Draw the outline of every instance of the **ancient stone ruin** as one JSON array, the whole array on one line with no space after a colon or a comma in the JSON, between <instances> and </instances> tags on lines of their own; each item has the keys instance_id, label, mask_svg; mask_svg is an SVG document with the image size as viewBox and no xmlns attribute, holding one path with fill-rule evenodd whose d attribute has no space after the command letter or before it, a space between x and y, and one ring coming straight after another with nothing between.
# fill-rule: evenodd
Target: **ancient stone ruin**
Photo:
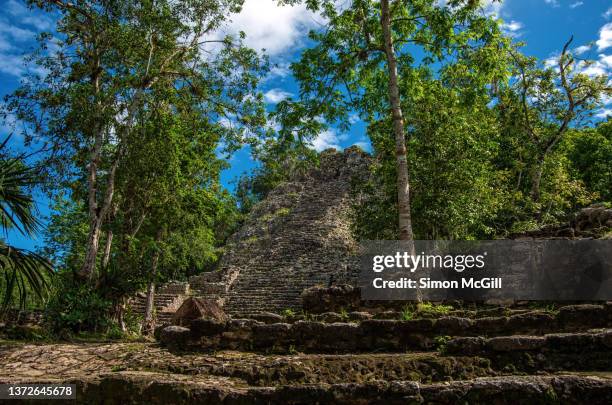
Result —
<instances>
[{"instance_id":1,"label":"ancient stone ruin","mask_svg":"<svg viewBox=\"0 0 612 405\"><path fill-rule=\"evenodd\" d=\"M319 166L280 185L255 207L244 224L229 240L217 270L189 278L189 282L173 282L159 288L155 301L158 326L171 323L173 315L187 297L195 297L212 301L221 306L227 314L235 318L278 319L283 312L298 314L304 311L311 313L354 311L366 308L370 311L384 308L397 310L403 303L391 302L385 304L361 302L359 290L355 288L358 275L356 256L358 245L351 232L353 210L359 209L355 195L354 184L367 179L372 158L356 146L341 152L331 149L321 153ZM612 210L603 205L593 205L578 212L568 223L548 226L538 230L512 235L512 239L539 238L594 238L605 237L612 227ZM145 294L141 294L132 301L132 308L138 313L144 313Z\"/></svg>"},{"instance_id":2,"label":"ancient stone ruin","mask_svg":"<svg viewBox=\"0 0 612 405\"><path fill-rule=\"evenodd\" d=\"M507 304L453 302L416 304L403 302L363 302L355 285L357 241L351 236L352 184L367 172L370 157L353 147L343 152L328 151L322 154L320 167L281 185L259 204L241 229L232 236L217 271L193 277L186 283L172 283L159 287L155 302L158 322L156 342L9 346L0 348L0 383L64 382L76 384L79 394L77 403L103 403L314 404L612 404L612 302L514 302ZM602 206L585 208L568 224L518 236L522 238L606 237L609 233L612 211ZM140 294L131 303L133 311L144 311L145 296Z\"/></svg>"},{"instance_id":3,"label":"ancient stone ruin","mask_svg":"<svg viewBox=\"0 0 612 405\"><path fill-rule=\"evenodd\" d=\"M351 213L354 203L352 187L355 182L367 175L371 158L359 148L353 147L341 152L332 149L322 152L318 167L279 186L254 208L244 225L229 240L217 271L192 277L187 284L175 283L161 288L156 299L157 314L163 314L158 320L158 325L167 321L176 309L176 301L190 295L219 302L228 314L237 317L249 317L264 313L281 313L288 310L302 312L301 293L311 287L337 285L353 283L358 273L355 255L358 243L351 234ZM140 297L135 306L138 312L144 312Z\"/></svg>"}]
</instances>

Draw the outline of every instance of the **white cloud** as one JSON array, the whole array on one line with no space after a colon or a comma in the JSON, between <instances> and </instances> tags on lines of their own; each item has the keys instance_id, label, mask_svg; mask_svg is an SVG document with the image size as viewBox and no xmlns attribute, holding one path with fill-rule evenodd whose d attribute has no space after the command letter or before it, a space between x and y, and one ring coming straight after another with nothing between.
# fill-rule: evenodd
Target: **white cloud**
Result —
<instances>
[{"instance_id":1,"label":"white cloud","mask_svg":"<svg viewBox=\"0 0 612 405\"><path fill-rule=\"evenodd\" d=\"M37 33L43 30L47 30L53 28L53 20L41 12L34 11L27 8L24 3L14 0L10 0L3 4L3 11L5 12L0 19L0 72L9 75L19 77L23 77L28 71L41 75L46 73L44 69L39 67L33 66L28 68L24 65L23 54L31 44L32 45Z\"/></svg>"},{"instance_id":2,"label":"white cloud","mask_svg":"<svg viewBox=\"0 0 612 405\"><path fill-rule=\"evenodd\" d=\"M343 134L339 134L337 137L338 140L343 142L348 140L350 138L350 134L348 133L341 133Z\"/></svg>"},{"instance_id":3,"label":"white cloud","mask_svg":"<svg viewBox=\"0 0 612 405\"><path fill-rule=\"evenodd\" d=\"M292 94L283 90L279 88L275 88L268 91L264 94L264 98L266 102L274 104L278 103L281 101L285 100L287 98L292 96Z\"/></svg>"},{"instance_id":4,"label":"white cloud","mask_svg":"<svg viewBox=\"0 0 612 405\"><path fill-rule=\"evenodd\" d=\"M605 75L607 74L606 70L606 66L600 61L596 61L586 64L581 61L577 66L580 73L587 75L591 77Z\"/></svg>"},{"instance_id":5,"label":"white cloud","mask_svg":"<svg viewBox=\"0 0 612 405\"><path fill-rule=\"evenodd\" d=\"M551 5L553 7L559 7L559 3L558 0L544 0L545 3Z\"/></svg>"},{"instance_id":6,"label":"white cloud","mask_svg":"<svg viewBox=\"0 0 612 405\"><path fill-rule=\"evenodd\" d=\"M579 7L583 5L585 3L582 1L576 1L576 2L569 5L569 8L573 9Z\"/></svg>"},{"instance_id":7,"label":"white cloud","mask_svg":"<svg viewBox=\"0 0 612 405\"><path fill-rule=\"evenodd\" d=\"M521 23L521 22L513 20L512 20L508 23L503 23L502 26L502 30L506 32L508 34L515 37L521 35L517 32L525 26Z\"/></svg>"},{"instance_id":8,"label":"white cloud","mask_svg":"<svg viewBox=\"0 0 612 405\"><path fill-rule=\"evenodd\" d=\"M3 138L8 135L11 134L15 133L15 129L17 121L15 116L13 115L15 114L8 113L4 118L0 120L0 134Z\"/></svg>"},{"instance_id":9,"label":"white cloud","mask_svg":"<svg viewBox=\"0 0 612 405\"><path fill-rule=\"evenodd\" d=\"M15 17L18 17L21 24L28 25L34 27L38 30L50 30L53 26L53 21L41 12L31 10L21 3L15 0L9 0L5 7L8 13Z\"/></svg>"},{"instance_id":10,"label":"white cloud","mask_svg":"<svg viewBox=\"0 0 612 405\"><path fill-rule=\"evenodd\" d=\"M13 40L20 42L31 40L35 38L35 33L29 30L20 28L16 26L10 24L4 21L0 21L0 32L4 37L9 36L13 38Z\"/></svg>"},{"instance_id":11,"label":"white cloud","mask_svg":"<svg viewBox=\"0 0 612 405\"><path fill-rule=\"evenodd\" d=\"M602 108L595 116L598 118L605 119L609 116L612 116L612 109L608 108Z\"/></svg>"},{"instance_id":12,"label":"white cloud","mask_svg":"<svg viewBox=\"0 0 612 405\"><path fill-rule=\"evenodd\" d=\"M599 34L599 38L596 42L599 51L607 48L612 46L612 22L606 24L600 29Z\"/></svg>"},{"instance_id":13,"label":"white cloud","mask_svg":"<svg viewBox=\"0 0 612 405\"><path fill-rule=\"evenodd\" d=\"M603 14L603 17L607 19L611 17L612 17L612 7L608 8Z\"/></svg>"},{"instance_id":14,"label":"white cloud","mask_svg":"<svg viewBox=\"0 0 612 405\"><path fill-rule=\"evenodd\" d=\"M608 71L612 65L612 56L600 54L598 60L579 60L575 66L575 72L583 74L592 77L604 75L608 75ZM547 68L551 68L558 72L559 70L558 64L559 60L559 54L556 54L544 60L544 66Z\"/></svg>"},{"instance_id":15,"label":"white cloud","mask_svg":"<svg viewBox=\"0 0 612 405\"><path fill-rule=\"evenodd\" d=\"M559 59L559 55L554 55L544 60L544 66L547 68L556 68L558 65Z\"/></svg>"},{"instance_id":16,"label":"white cloud","mask_svg":"<svg viewBox=\"0 0 612 405\"><path fill-rule=\"evenodd\" d=\"M315 150L319 152L329 148L333 148L338 150L342 149L339 144L338 136L333 129L329 129L319 134L312 142L312 145Z\"/></svg>"},{"instance_id":17,"label":"white cloud","mask_svg":"<svg viewBox=\"0 0 612 405\"><path fill-rule=\"evenodd\" d=\"M290 75L291 73L289 63L278 63L280 64L276 64L270 68L269 77L270 78L284 78Z\"/></svg>"},{"instance_id":18,"label":"white cloud","mask_svg":"<svg viewBox=\"0 0 612 405\"><path fill-rule=\"evenodd\" d=\"M588 45L584 45L582 46L576 47L574 50L575 54L580 55L590 50L591 48L592 47Z\"/></svg>"},{"instance_id":19,"label":"white cloud","mask_svg":"<svg viewBox=\"0 0 612 405\"><path fill-rule=\"evenodd\" d=\"M494 0L484 0L481 5L483 13L487 16L492 16L498 18L500 15L505 2L509 0L504 1ZM448 5L448 0L437 0L436 5L440 7L444 7Z\"/></svg>"},{"instance_id":20,"label":"white cloud","mask_svg":"<svg viewBox=\"0 0 612 405\"><path fill-rule=\"evenodd\" d=\"M350 124L354 124L360 121L360 118L358 114L354 113L352 115L351 113L348 119Z\"/></svg>"},{"instance_id":21,"label":"white cloud","mask_svg":"<svg viewBox=\"0 0 612 405\"><path fill-rule=\"evenodd\" d=\"M612 55L599 54L599 61L603 64L607 66L607 68L612 69Z\"/></svg>"},{"instance_id":22,"label":"white cloud","mask_svg":"<svg viewBox=\"0 0 612 405\"><path fill-rule=\"evenodd\" d=\"M486 15L494 16L495 17L499 17L500 13L503 6L503 2L501 2L490 0L485 0L483 5L483 9Z\"/></svg>"},{"instance_id":23,"label":"white cloud","mask_svg":"<svg viewBox=\"0 0 612 405\"><path fill-rule=\"evenodd\" d=\"M275 0L246 0L241 13L233 16L225 32L235 34L241 31L245 32L247 36L245 40L246 45L256 50L265 49L268 55L274 56L295 48L304 38L307 31L317 25L316 16L303 5L295 6L279 6Z\"/></svg>"},{"instance_id":24,"label":"white cloud","mask_svg":"<svg viewBox=\"0 0 612 405\"><path fill-rule=\"evenodd\" d=\"M26 68L22 57L17 55L4 54L0 54L0 72L18 77L22 77L26 72Z\"/></svg>"}]
</instances>

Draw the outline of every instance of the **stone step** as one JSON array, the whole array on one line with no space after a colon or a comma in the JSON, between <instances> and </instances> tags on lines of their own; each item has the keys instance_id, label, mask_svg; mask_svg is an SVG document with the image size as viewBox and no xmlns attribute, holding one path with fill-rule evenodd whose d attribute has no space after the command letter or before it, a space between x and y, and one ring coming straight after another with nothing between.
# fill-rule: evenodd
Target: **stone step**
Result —
<instances>
[{"instance_id":1,"label":"stone step","mask_svg":"<svg viewBox=\"0 0 612 405\"><path fill-rule=\"evenodd\" d=\"M83 376L70 381L76 384L78 404L97 403L105 387L113 387L112 395L105 396L104 404L142 403L155 404L180 403L205 403L211 405L233 403L300 404L353 404L357 403L396 404L418 403L435 404L453 404L457 403L510 405L523 404L581 404L600 405L612 403L612 379L600 376L568 374L553 376L520 376L486 377L463 381L425 384L409 381L380 381L376 383L295 385L272 387L252 387L240 385L234 380L221 380L202 375L185 379L183 375L146 372L123 372L105 374L93 379Z\"/></svg>"},{"instance_id":2,"label":"stone step","mask_svg":"<svg viewBox=\"0 0 612 405\"><path fill-rule=\"evenodd\" d=\"M340 353L393 352L436 350L447 347L451 354L479 355L489 353L485 349L515 342L519 346L524 343L525 350L540 351L551 351L560 344L575 341L578 347L588 348L599 357L598 351L612 353L612 328L586 333L594 326L584 319L581 323L558 323L557 319L539 314L528 314L509 317L475 319L451 317L436 319L418 319L406 321L388 320L366 320L359 323L326 323L311 321L300 321L293 323L280 323L264 324L260 322L235 319L220 326L194 321L192 329L177 337L170 336L164 343L171 345L177 339L190 349L207 351L214 350L235 349L247 351L269 351L284 353L292 349L307 353ZM244 313L256 313L251 306L240 309ZM488 336L498 340L487 341L483 336ZM562 336L553 332L572 332ZM475 351L471 353L466 350L473 347ZM612 358L602 357L611 363Z\"/></svg>"},{"instance_id":3,"label":"stone step","mask_svg":"<svg viewBox=\"0 0 612 405\"><path fill-rule=\"evenodd\" d=\"M264 404L480 404L583 404L595 405L612 403L612 372L593 369L578 371L567 370L575 367L571 361L560 364L559 369L528 371L521 369L526 362L517 362L515 369L499 369L497 364L489 358L476 356L453 356L433 352L417 353L324 355L318 354L263 355L235 352L217 352L208 354L167 351L153 343L120 343L4 344L0 358L0 384L67 383L75 384L77 390L75 403L136 404L200 403L213 404L259 403ZM574 354L579 346L571 345Z\"/></svg>"}]
</instances>

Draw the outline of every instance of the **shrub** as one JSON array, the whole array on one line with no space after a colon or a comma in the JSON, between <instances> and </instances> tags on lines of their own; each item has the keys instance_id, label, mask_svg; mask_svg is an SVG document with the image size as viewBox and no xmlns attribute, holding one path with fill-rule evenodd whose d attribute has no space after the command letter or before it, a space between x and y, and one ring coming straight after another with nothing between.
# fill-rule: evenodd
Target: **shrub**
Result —
<instances>
[{"instance_id":1,"label":"shrub","mask_svg":"<svg viewBox=\"0 0 612 405\"><path fill-rule=\"evenodd\" d=\"M74 333L85 331L94 332L106 332L111 325L112 302L102 296L100 292L94 289L90 285L73 281L71 274L64 273L57 276L56 285L45 313L45 322L54 333L63 333L67 330Z\"/></svg>"}]
</instances>

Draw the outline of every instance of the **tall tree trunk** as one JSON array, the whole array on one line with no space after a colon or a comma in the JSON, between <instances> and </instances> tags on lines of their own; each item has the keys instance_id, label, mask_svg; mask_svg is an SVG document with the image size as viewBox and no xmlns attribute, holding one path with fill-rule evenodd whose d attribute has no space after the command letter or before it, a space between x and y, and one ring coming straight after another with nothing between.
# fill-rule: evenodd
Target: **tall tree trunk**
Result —
<instances>
[{"instance_id":1,"label":"tall tree trunk","mask_svg":"<svg viewBox=\"0 0 612 405\"><path fill-rule=\"evenodd\" d=\"M395 53L391 30L391 23L389 7L389 0L381 0L381 22L384 39L384 46L387 62L389 78L388 86L389 88L389 98L391 106L393 122L393 126L396 148L397 181L398 203L400 240L414 240L414 235L413 237L410 203L410 193L409 174L407 158L406 138L404 130L404 123L403 114L401 108L396 55Z\"/></svg>"},{"instance_id":2,"label":"tall tree trunk","mask_svg":"<svg viewBox=\"0 0 612 405\"><path fill-rule=\"evenodd\" d=\"M119 149L107 177L106 191L100 207L97 202L97 183L95 173L92 177L90 168L90 177L93 180L89 182L90 193L90 211L90 226L87 246L85 260L79 275L82 278L91 280L94 276L97 258L100 246L100 239L103 221L107 214L113 200L116 170L118 166L121 153L121 149ZM91 209L92 202L96 210Z\"/></svg>"},{"instance_id":3,"label":"tall tree trunk","mask_svg":"<svg viewBox=\"0 0 612 405\"><path fill-rule=\"evenodd\" d=\"M102 271L106 271L110 261L110 257L114 235L113 229L109 226L109 228L106 235L106 240L105 247L102 259L101 266ZM113 204L111 211L108 216L108 221L109 225L112 223L116 214L118 208L116 204Z\"/></svg>"},{"instance_id":4,"label":"tall tree trunk","mask_svg":"<svg viewBox=\"0 0 612 405\"><path fill-rule=\"evenodd\" d=\"M90 227L86 251L85 261L84 262L80 272L80 277L84 279L92 279L95 267L97 255L99 249L100 229L99 222L97 217L92 217L90 223Z\"/></svg>"},{"instance_id":5,"label":"tall tree trunk","mask_svg":"<svg viewBox=\"0 0 612 405\"><path fill-rule=\"evenodd\" d=\"M154 327L153 311L154 307L155 293L155 280L151 279L149 282L147 292L145 312L143 321L142 330L143 334L150 334Z\"/></svg>"},{"instance_id":6,"label":"tall tree trunk","mask_svg":"<svg viewBox=\"0 0 612 405\"><path fill-rule=\"evenodd\" d=\"M125 298L121 298L118 306L118 310L117 315L118 323L122 332L127 332L127 325L126 325L124 316L125 310Z\"/></svg>"},{"instance_id":7,"label":"tall tree trunk","mask_svg":"<svg viewBox=\"0 0 612 405\"><path fill-rule=\"evenodd\" d=\"M540 191L542 174L543 174L545 156L539 157L537 162L532 176L531 195L532 201L539 204L541 195Z\"/></svg>"},{"instance_id":8,"label":"tall tree trunk","mask_svg":"<svg viewBox=\"0 0 612 405\"><path fill-rule=\"evenodd\" d=\"M149 281L147 294L147 298L143 323L143 328L142 326L143 333L148 334L152 332L154 328L153 312L155 296L155 278L159 262L160 254L159 250L157 247L153 255L149 276ZM158 243L162 240L163 232L161 228L160 228L157 233L155 242Z\"/></svg>"},{"instance_id":9,"label":"tall tree trunk","mask_svg":"<svg viewBox=\"0 0 612 405\"><path fill-rule=\"evenodd\" d=\"M84 263L79 273L80 278L91 279L95 267L97 254L99 247L100 233L102 222L98 205L98 184L97 173L101 158L104 128L99 117L94 117L93 134L94 142L92 146L88 170L87 182L88 194L88 204L89 230ZM94 54L94 72L91 79L94 89L95 95L98 99L96 102L96 111L98 115L101 110L101 103L99 99L100 91L100 72L99 74L100 60L99 55Z\"/></svg>"},{"instance_id":10,"label":"tall tree trunk","mask_svg":"<svg viewBox=\"0 0 612 405\"><path fill-rule=\"evenodd\" d=\"M108 266L110 260L110 256L112 245L114 234L111 228L107 232L106 242L101 265L101 266L104 271Z\"/></svg>"}]
</instances>

